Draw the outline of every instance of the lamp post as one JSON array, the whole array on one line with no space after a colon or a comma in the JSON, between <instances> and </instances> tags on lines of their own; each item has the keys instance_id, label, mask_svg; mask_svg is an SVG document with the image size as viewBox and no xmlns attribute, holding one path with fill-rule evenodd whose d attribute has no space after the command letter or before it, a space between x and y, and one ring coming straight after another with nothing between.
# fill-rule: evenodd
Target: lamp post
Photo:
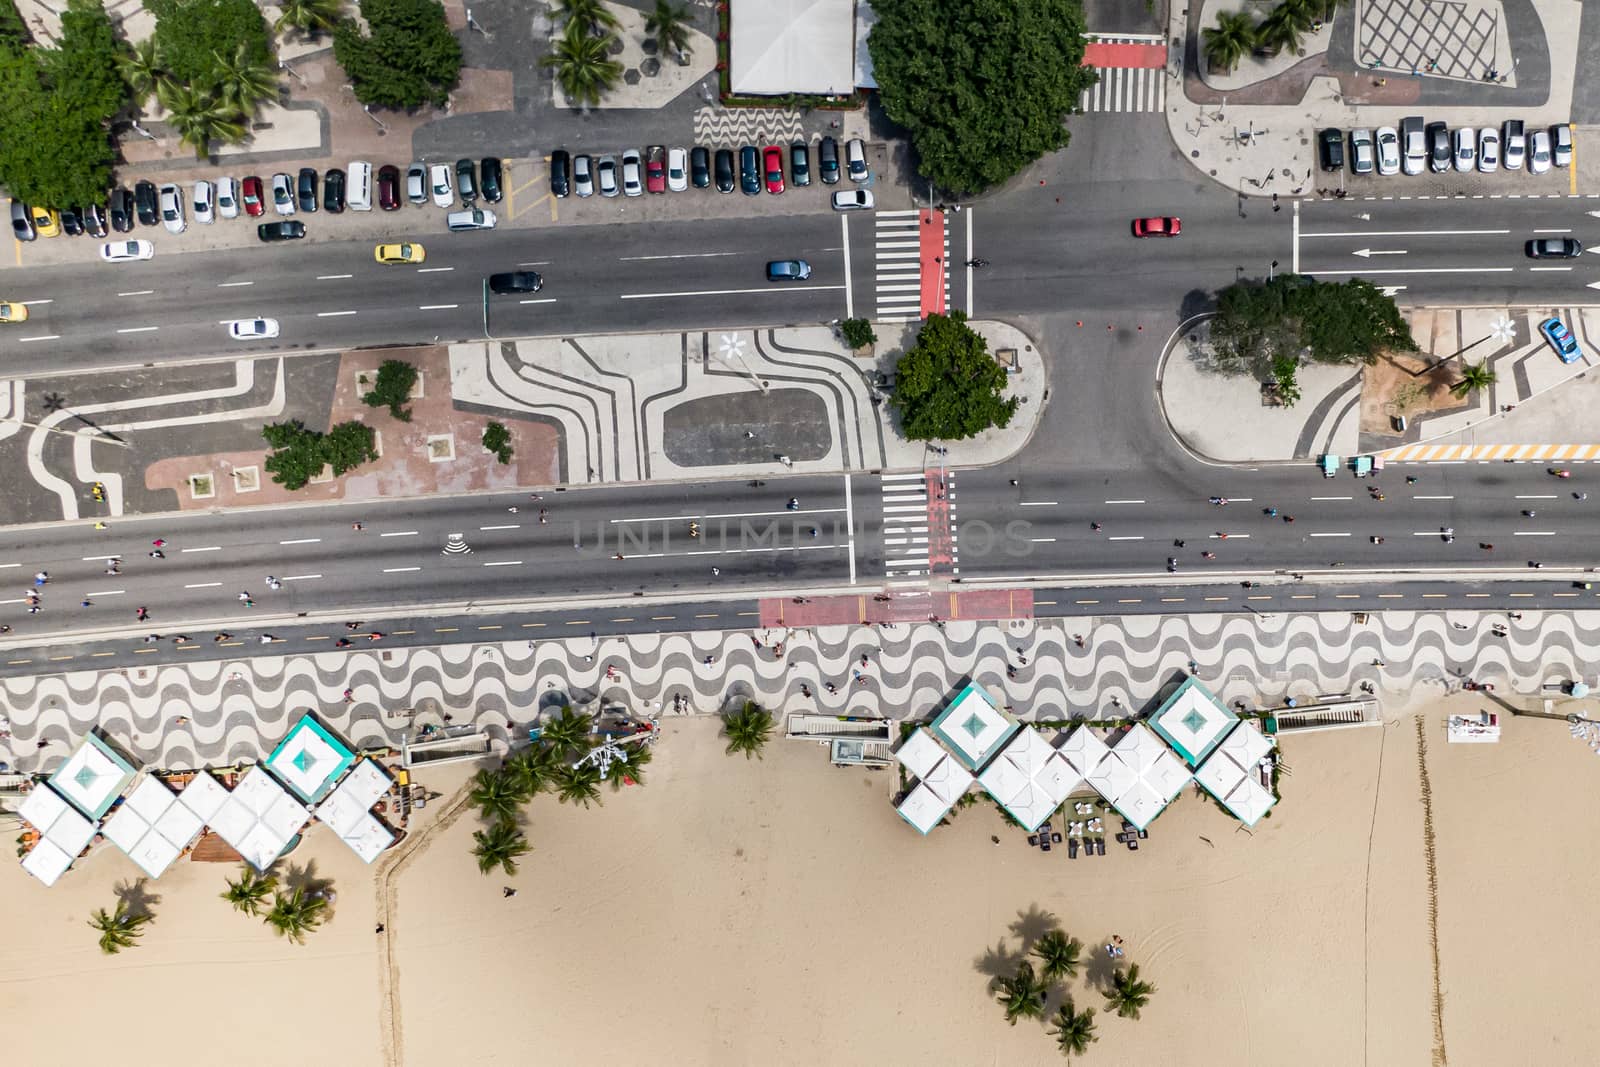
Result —
<instances>
[{"instance_id":1,"label":"lamp post","mask_svg":"<svg viewBox=\"0 0 1600 1067\"><path fill-rule=\"evenodd\" d=\"M1280 262L1276 260L1272 260L1269 267L1269 271L1267 279L1270 282L1274 277L1274 273Z\"/></svg>"}]
</instances>

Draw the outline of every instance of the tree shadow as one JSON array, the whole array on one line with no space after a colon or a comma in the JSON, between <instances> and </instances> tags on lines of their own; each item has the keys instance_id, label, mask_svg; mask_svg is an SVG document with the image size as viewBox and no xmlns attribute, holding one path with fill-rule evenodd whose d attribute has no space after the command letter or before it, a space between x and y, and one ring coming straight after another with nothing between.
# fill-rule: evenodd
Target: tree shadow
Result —
<instances>
[{"instance_id":1,"label":"tree shadow","mask_svg":"<svg viewBox=\"0 0 1600 1067\"><path fill-rule=\"evenodd\" d=\"M1021 955L1025 957L1044 934L1060 926L1059 919L1052 913L1041 908L1036 904L1030 904L1025 910L1021 910L1009 926L1009 933L1021 941Z\"/></svg>"},{"instance_id":2,"label":"tree shadow","mask_svg":"<svg viewBox=\"0 0 1600 1067\"><path fill-rule=\"evenodd\" d=\"M1008 947L1003 939L992 948L988 948L975 962L974 969L989 980L988 987L992 993L995 984L1000 978L1014 976L1018 965L1026 956Z\"/></svg>"},{"instance_id":3,"label":"tree shadow","mask_svg":"<svg viewBox=\"0 0 1600 1067\"><path fill-rule=\"evenodd\" d=\"M150 892L148 888L150 879L141 876L137 881L117 883L113 892L120 902L125 905L129 914L136 917L154 917L153 907L161 902L161 897Z\"/></svg>"},{"instance_id":4,"label":"tree shadow","mask_svg":"<svg viewBox=\"0 0 1600 1067\"><path fill-rule=\"evenodd\" d=\"M1114 972L1126 966L1126 960L1114 960L1106 953L1106 946L1110 941L1110 934L1085 945L1081 972L1086 984L1097 992L1111 988L1111 979Z\"/></svg>"},{"instance_id":5,"label":"tree shadow","mask_svg":"<svg viewBox=\"0 0 1600 1067\"><path fill-rule=\"evenodd\" d=\"M279 877L283 887L291 892L298 890L303 891L308 896L326 895L333 888L333 879L318 876L315 860L311 860L303 865L297 865L292 862L286 864L282 873Z\"/></svg>"}]
</instances>

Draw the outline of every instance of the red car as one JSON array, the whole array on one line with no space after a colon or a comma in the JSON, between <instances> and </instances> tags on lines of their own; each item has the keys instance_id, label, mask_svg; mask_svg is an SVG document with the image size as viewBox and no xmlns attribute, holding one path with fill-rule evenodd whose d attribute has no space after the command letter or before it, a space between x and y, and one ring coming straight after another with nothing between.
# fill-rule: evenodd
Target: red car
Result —
<instances>
[{"instance_id":1,"label":"red car","mask_svg":"<svg viewBox=\"0 0 1600 1067\"><path fill-rule=\"evenodd\" d=\"M247 215L251 217L261 217L264 213L263 189L261 179L257 176L252 175L244 178L241 184L241 199Z\"/></svg>"},{"instance_id":2,"label":"red car","mask_svg":"<svg viewBox=\"0 0 1600 1067\"><path fill-rule=\"evenodd\" d=\"M664 193L666 189L666 169L665 165L666 153L664 146L654 145L646 147L646 187L649 193Z\"/></svg>"},{"instance_id":3,"label":"red car","mask_svg":"<svg viewBox=\"0 0 1600 1067\"><path fill-rule=\"evenodd\" d=\"M1181 235L1181 220L1176 217L1164 216L1135 219L1132 224L1133 235L1138 238L1151 237L1175 237Z\"/></svg>"},{"instance_id":4,"label":"red car","mask_svg":"<svg viewBox=\"0 0 1600 1067\"><path fill-rule=\"evenodd\" d=\"M387 211L399 210L400 204L399 193L400 173L398 167L392 164L382 166L378 172L378 198L381 209Z\"/></svg>"},{"instance_id":5,"label":"red car","mask_svg":"<svg viewBox=\"0 0 1600 1067\"><path fill-rule=\"evenodd\" d=\"M764 149L763 157L766 186L766 191L770 194L780 194L784 192L785 186L783 172L783 152L779 147L770 146Z\"/></svg>"}]
</instances>

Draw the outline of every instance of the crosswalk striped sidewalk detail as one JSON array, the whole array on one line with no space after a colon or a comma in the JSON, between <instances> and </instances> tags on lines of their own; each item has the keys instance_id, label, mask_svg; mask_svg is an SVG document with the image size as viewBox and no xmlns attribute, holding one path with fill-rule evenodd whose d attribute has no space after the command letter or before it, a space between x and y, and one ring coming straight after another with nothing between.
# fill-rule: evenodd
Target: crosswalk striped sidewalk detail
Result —
<instances>
[{"instance_id":1,"label":"crosswalk striped sidewalk detail","mask_svg":"<svg viewBox=\"0 0 1600 1067\"><path fill-rule=\"evenodd\" d=\"M879 321L911 322L921 320L921 211L882 211L875 213L875 318ZM945 259L948 263L948 223L944 213L939 213L939 223L944 229ZM948 306L949 272L945 273L946 306Z\"/></svg>"},{"instance_id":2,"label":"crosswalk striped sidewalk detail","mask_svg":"<svg viewBox=\"0 0 1600 1067\"><path fill-rule=\"evenodd\" d=\"M1583 461L1600 460L1600 444L1510 444L1488 445L1432 445L1420 444L1401 447L1380 452L1386 462L1532 461Z\"/></svg>"},{"instance_id":3,"label":"crosswalk striped sidewalk detail","mask_svg":"<svg viewBox=\"0 0 1600 1067\"><path fill-rule=\"evenodd\" d=\"M923 474L918 473L882 475L883 548L886 577L891 586L927 587L931 566L929 555L928 496Z\"/></svg>"},{"instance_id":4,"label":"crosswalk striped sidewalk detail","mask_svg":"<svg viewBox=\"0 0 1600 1067\"><path fill-rule=\"evenodd\" d=\"M1100 79L1095 85L1082 92L1078 107L1079 112L1118 113L1162 112L1165 107L1168 77L1164 68L1113 68L1098 68Z\"/></svg>"}]
</instances>

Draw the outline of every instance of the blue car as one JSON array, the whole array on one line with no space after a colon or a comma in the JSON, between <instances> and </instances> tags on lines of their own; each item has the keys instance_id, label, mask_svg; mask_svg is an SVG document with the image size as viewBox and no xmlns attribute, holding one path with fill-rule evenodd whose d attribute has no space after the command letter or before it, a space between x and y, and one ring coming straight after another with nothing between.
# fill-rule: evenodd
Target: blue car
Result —
<instances>
[{"instance_id":1,"label":"blue car","mask_svg":"<svg viewBox=\"0 0 1600 1067\"><path fill-rule=\"evenodd\" d=\"M1579 359L1580 349L1570 331L1559 318L1550 318L1540 324L1539 330L1555 351L1563 363L1571 363Z\"/></svg>"}]
</instances>

